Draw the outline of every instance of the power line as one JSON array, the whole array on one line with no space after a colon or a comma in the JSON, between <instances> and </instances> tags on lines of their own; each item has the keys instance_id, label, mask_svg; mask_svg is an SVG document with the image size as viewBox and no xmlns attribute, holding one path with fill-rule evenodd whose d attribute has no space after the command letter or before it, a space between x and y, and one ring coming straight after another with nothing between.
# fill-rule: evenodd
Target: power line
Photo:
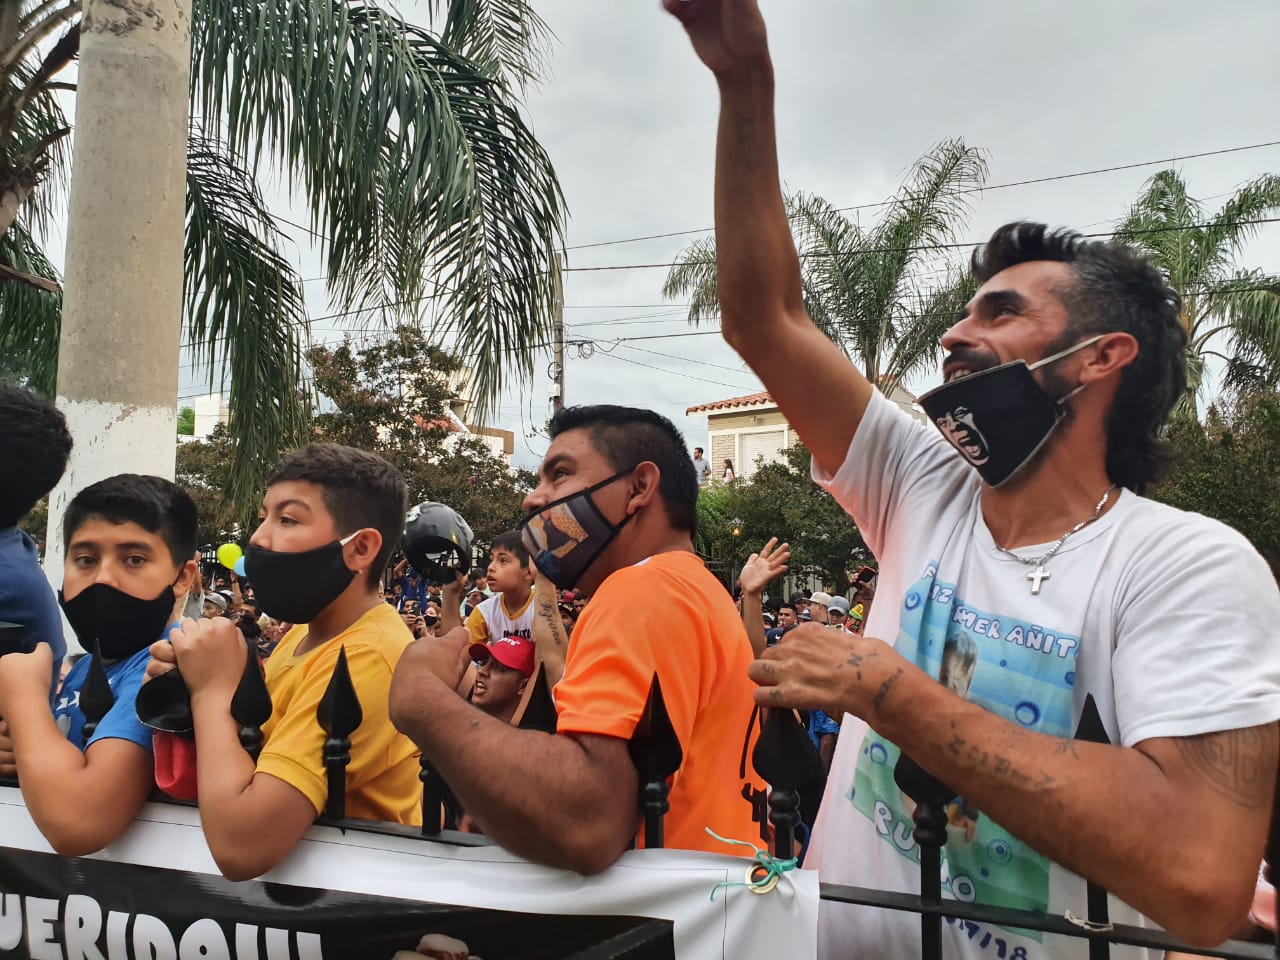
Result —
<instances>
[{"instance_id":1,"label":"power line","mask_svg":"<svg viewBox=\"0 0 1280 960\"><path fill-rule=\"evenodd\" d=\"M957 196L1077 178L1188 160L1265 148L1280 145L1280 140L1201 152L1168 158L1116 165L1071 173L1026 179L987 186L945 192L939 196ZM713 232L715 227L709 227L582 244L566 247L566 250L588 249ZM850 212L887 206L895 202L897 197L882 201L837 208L835 212ZM919 198L908 197L902 199L908 201Z\"/></svg>"},{"instance_id":2,"label":"power line","mask_svg":"<svg viewBox=\"0 0 1280 960\"><path fill-rule=\"evenodd\" d=\"M1202 229L1216 224L1207 222L1131 231L1110 231L1079 234L1083 239L1098 239L1141 236L1153 234L1179 232ZM986 240L899 247L859 247L857 253L899 253L965 249L981 246ZM609 272L648 269L672 269L674 263L641 263L587 267L566 267L564 272ZM1280 222L1280 217L1233 221L1230 226L1253 226ZM830 253L814 251L799 254L800 259L831 257ZM712 263L708 260L700 261L685 261L689 263Z\"/></svg>"}]
</instances>

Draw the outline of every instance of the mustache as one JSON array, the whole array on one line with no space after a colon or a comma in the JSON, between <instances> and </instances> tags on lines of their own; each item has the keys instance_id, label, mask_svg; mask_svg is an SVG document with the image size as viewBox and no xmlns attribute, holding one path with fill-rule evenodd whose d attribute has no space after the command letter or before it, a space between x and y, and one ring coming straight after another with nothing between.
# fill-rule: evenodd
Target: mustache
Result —
<instances>
[{"instance_id":1,"label":"mustache","mask_svg":"<svg viewBox=\"0 0 1280 960\"><path fill-rule=\"evenodd\" d=\"M944 359L943 367L953 364L965 366L976 372L997 366L1001 363L994 353L978 348L961 346L953 349Z\"/></svg>"}]
</instances>

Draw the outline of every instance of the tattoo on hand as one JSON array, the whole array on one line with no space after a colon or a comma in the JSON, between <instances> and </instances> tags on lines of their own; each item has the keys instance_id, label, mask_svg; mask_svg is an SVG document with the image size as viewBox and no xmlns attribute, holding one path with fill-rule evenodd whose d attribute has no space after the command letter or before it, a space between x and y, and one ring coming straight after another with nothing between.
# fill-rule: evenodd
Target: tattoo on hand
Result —
<instances>
[{"instance_id":1,"label":"tattoo on hand","mask_svg":"<svg viewBox=\"0 0 1280 960\"><path fill-rule=\"evenodd\" d=\"M1266 726L1226 731L1200 736L1176 738L1174 742L1187 765L1210 788L1248 809L1255 809L1265 805L1269 799L1276 772L1278 737L1276 724Z\"/></svg>"},{"instance_id":2,"label":"tattoo on hand","mask_svg":"<svg viewBox=\"0 0 1280 960\"><path fill-rule=\"evenodd\" d=\"M896 672L884 681L872 700L872 707L877 710L881 708L893 688L899 681L904 674L904 669L899 667Z\"/></svg>"}]
</instances>

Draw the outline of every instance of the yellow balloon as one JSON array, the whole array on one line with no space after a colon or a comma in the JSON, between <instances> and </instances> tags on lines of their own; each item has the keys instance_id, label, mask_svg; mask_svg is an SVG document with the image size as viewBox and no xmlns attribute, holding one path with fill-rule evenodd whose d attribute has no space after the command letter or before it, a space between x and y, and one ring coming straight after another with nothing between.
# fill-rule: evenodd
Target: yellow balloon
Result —
<instances>
[{"instance_id":1,"label":"yellow balloon","mask_svg":"<svg viewBox=\"0 0 1280 960\"><path fill-rule=\"evenodd\" d=\"M216 556L219 563L226 568L230 569L234 567L235 563L243 556L243 551L239 545L232 543L227 543L217 547Z\"/></svg>"}]
</instances>

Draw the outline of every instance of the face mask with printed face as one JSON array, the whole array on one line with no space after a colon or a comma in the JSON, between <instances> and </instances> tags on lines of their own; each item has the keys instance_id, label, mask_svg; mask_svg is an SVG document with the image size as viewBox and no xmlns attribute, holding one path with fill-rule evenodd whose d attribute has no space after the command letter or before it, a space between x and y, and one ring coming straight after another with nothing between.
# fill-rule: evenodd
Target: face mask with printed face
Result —
<instances>
[{"instance_id":1,"label":"face mask with printed face","mask_svg":"<svg viewBox=\"0 0 1280 960\"><path fill-rule=\"evenodd\" d=\"M547 504L527 519L522 530L523 543L538 569L559 589L572 589L618 533L632 519L630 514L616 525L607 519L596 504L591 494L634 471L635 467L619 472L592 486Z\"/></svg>"},{"instance_id":2,"label":"face mask with printed face","mask_svg":"<svg viewBox=\"0 0 1280 960\"><path fill-rule=\"evenodd\" d=\"M294 624L308 624L350 585L357 573L346 566L342 548L361 531L357 530L347 537L307 551L293 552L275 551L251 545L245 551L245 576L253 582L259 607L272 618Z\"/></svg>"},{"instance_id":3,"label":"face mask with printed face","mask_svg":"<svg viewBox=\"0 0 1280 960\"><path fill-rule=\"evenodd\" d=\"M59 602L81 645L92 653L96 643L104 661L116 661L126 659L146 648L160 638L170 621L176 602L176 595L172 584L164 588L155 598L148 600L135 597L105 583L93 583L68 601L59 590Z\"/></svg>"},{"instance_id":4,"label":"face mask with printed face","mask_svg":"<svg viewBox=\"0 0 1280 960\"><path fill-rule=\"evenodd\" d=\"M1032 375L1032 371L1062 359L1102 338L1100 334L1030 365L1024 360L1013 361L944 384L921 396L918 401L931 421L990 486L999 487L1028 465L1044 445L1065 416L1065 402L1083 389L1083 385L1056 399L1048 396Z\"/></svg>"}]
</instances>

